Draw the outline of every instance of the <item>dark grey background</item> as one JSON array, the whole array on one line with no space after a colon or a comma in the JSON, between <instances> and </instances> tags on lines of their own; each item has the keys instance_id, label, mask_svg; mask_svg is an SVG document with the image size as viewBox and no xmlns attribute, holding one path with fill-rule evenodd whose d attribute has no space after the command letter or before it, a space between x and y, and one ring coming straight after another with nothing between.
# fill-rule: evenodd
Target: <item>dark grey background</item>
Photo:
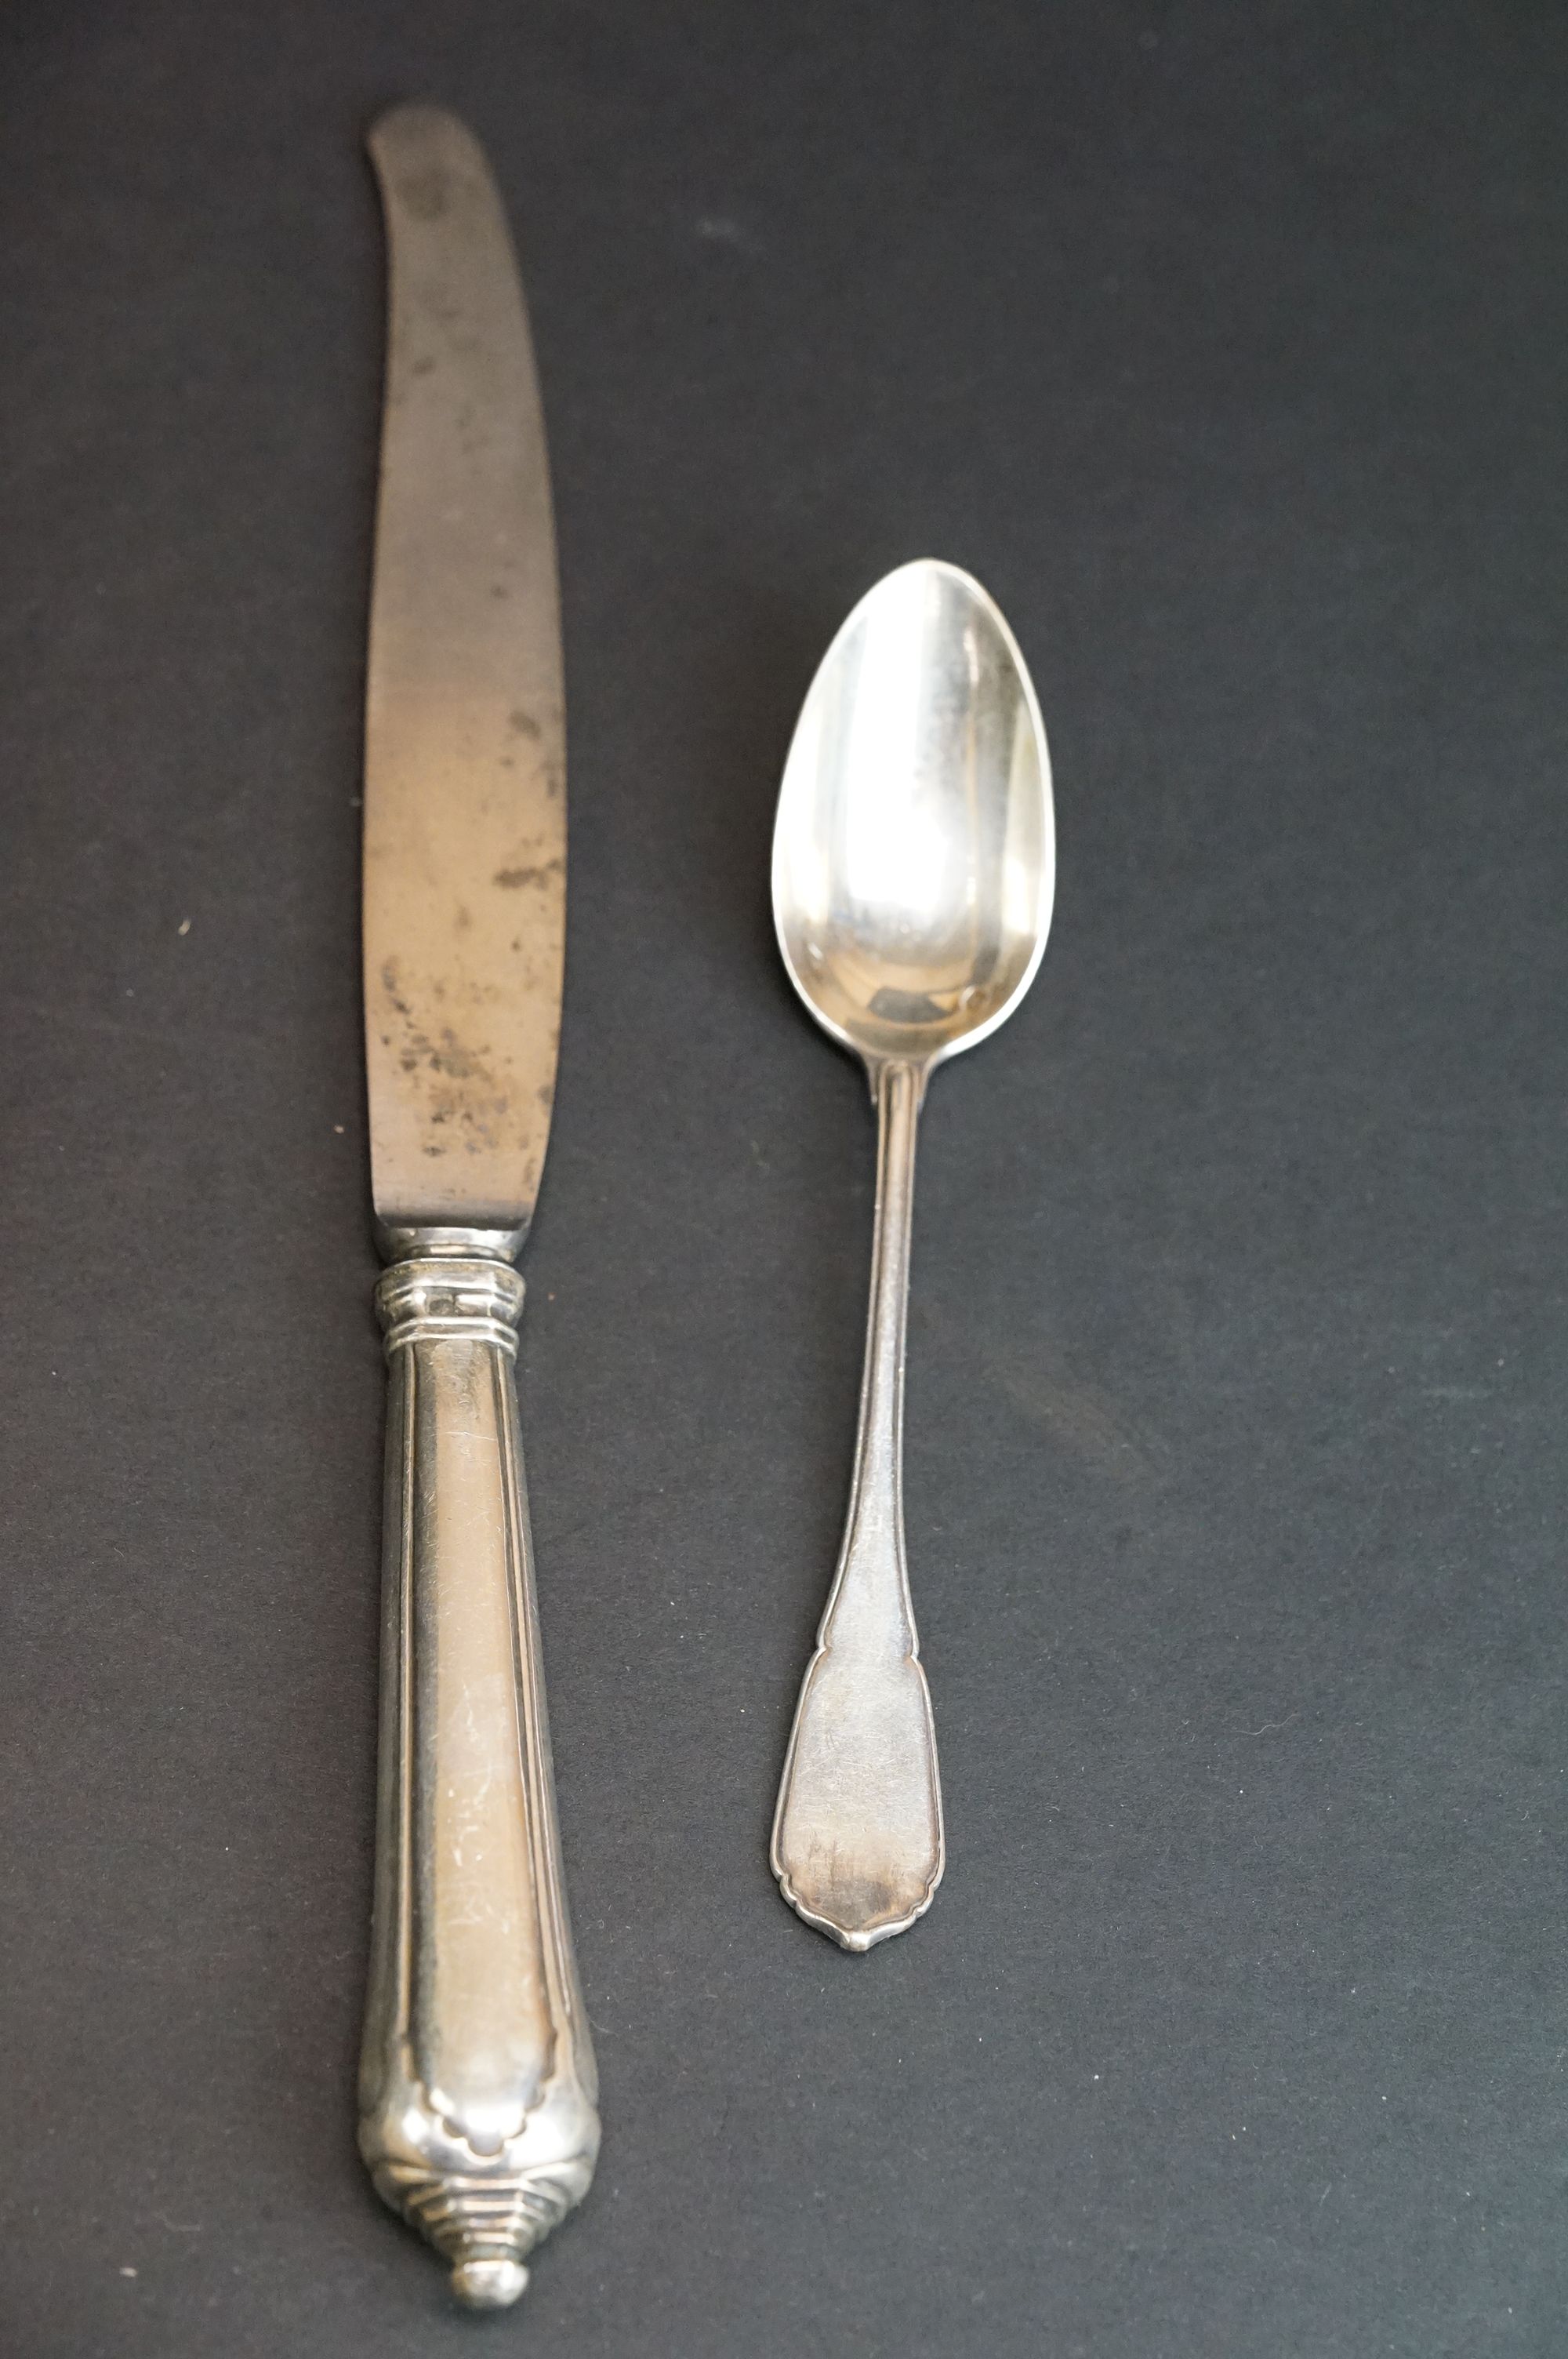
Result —
<instances>
[{"instance_id":1,"label":"dark grey background","mask_svg":"<svg viewBox=\"0 0 1568 2359\"><path fill-rule=\"evenodd\" d=\"M5 24L3 933L4 1550L0 2349L21 2359L547 2353L572 2359L1206 2359L1558 2353L1567 2287L1563 1560L1568 1515L1563 501L1568 20L1557 5L96 5L25 0ZM572 724L572 906L565 1060L524 1330L523 1386L570 1882L606 2095L600 2180L506 2320L452 2316L438 2266L374 2201L353 2155L351 2083L369 1898L381 1370L373 1322L356 962L358 720L381 350L382 243L359 135L382 103L417 93L455 105L485 139L519 231L553 437ZM763 1854L786 1719L833 1556L851 1439L873 1160L863 1085L787 995L764 906L770 808L794 711L842 612L881 570L925 551L970 566L999 595L1033 666L1056 756L1062 864L1056 933L1030 1003L933 1091L923 1155L910 1384L909 1542L943 1751L951 1866L929 1919L869 1961L838 1954L781 1906Z\"/></svg>"}]
</instances>

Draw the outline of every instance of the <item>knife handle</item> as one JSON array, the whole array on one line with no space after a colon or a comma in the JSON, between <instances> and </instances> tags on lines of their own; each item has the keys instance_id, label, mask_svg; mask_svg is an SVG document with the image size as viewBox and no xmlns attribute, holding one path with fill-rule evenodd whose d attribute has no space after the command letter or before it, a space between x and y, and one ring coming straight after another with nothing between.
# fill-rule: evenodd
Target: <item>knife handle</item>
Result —
<instances>
[{"instance_id":1,"label":"knife handle","mask_svg":"<svg viewBox=\"0 0 1568 2359\"><path fill-rule=\"evenodd\" d=\"M524 2290L525 2255L588 2190L600 2143L595 2063L571 1946L560 1855L514 1378L524 1283L502 1249L477 1247L471 1233L455 1246L427 1239L384 1271L375 1291L389 1366L379 1790L372 1961L361 2070L360 2147L378 2191L451 2262L454 2291L474 2308L502 2308Z\"/></svg>"}]
</instances>

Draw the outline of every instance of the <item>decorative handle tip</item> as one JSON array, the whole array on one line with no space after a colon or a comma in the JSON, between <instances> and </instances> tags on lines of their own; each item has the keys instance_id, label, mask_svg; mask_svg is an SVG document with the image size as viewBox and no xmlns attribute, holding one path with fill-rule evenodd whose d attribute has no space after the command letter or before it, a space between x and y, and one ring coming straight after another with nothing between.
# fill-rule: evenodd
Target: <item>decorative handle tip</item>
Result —
<instances>
[{"instance_id":1,"label":"decorative handle tip","mask_svg":"<svg viewBox=\"0 0 1568 2359\"><path fill-rule=\"evenodd\" d=\"M521 2296L528 2282L528 2270L514 2259L480 2258L458 2263L451 2272L451 2287L456 2298L466 2307L479 2311L509 2308Z\"/></svg>"}]
</instances>

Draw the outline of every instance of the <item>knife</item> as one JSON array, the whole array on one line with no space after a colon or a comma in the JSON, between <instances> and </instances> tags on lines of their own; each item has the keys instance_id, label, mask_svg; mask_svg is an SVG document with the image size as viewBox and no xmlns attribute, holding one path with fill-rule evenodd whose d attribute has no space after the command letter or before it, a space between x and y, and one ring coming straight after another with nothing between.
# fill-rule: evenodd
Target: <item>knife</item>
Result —
<instances>
[{"instance_id":1,"label":"knife","mask_svg":"<svg viewBox=\"0 0 1568 2359\"><path fill-rule=\"evenodd\" d=\"M571 1944L559 1849L514 1377L524 1286L514 1266L534 1211L551 1116L562 991L565 902L564 706L554 538L543 422L526 318L502 205L479 145L450 114L419 103L384 114L367 141L384 203L389 255L389 328L368 664L365 745L363 951L373 1196L385 1268L375 1291L389 1368L379 1787L372 1957L361 2069L360 2147L379 2192L450 2261L454 2291L473 2308L504 2307L524 2289L525 2255L588 2190L600 2142L595 2068Z\"/></svg>"}]
</instances>

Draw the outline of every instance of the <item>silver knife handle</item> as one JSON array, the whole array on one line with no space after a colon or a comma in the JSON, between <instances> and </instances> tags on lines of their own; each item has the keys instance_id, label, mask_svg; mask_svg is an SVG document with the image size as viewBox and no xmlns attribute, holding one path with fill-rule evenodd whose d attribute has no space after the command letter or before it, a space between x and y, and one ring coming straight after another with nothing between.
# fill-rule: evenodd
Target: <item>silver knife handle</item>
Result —
<instances>
[{"instance_id":1,"label":"silver knife handle","mask_svg":"<svg viewBox=\"0 0 1568 2359\"><path fill-rule=\"evenodd\" d=\"M429 1240L385 1270L375 1291L389 1364L378 1827L372 1962L361 2071L361 2149L379 2192L452 2263L454 2291L474 2308L503 2307L524 2289L525 2255L588 2190L600 2142L595 2065L572 1952L557 1831L514 1378L524 1284L501 1248L476 1251L471 1236L454 1248Z\"/></svg>"},{"instance_id":2,"label":"silver knife handle","mask_svg":"<svg viewBox=\"0 0 1568 2359\"><path fill-rule=\"evenodd\" d=\"M784 1897L804 1919L851 1951L862 1952L910 1926L928 1908L944 1871L944 1832L935 1733L907 1578L902 1499L903 1401L914 1161L923 1074L910 1063L890 1060L873 1076L880 1117L875 1240L858 1441L849 1511L838 1565L800 1695L781 1783L772 1844L772 1864Z\"/></svg>"}]
</instances>

